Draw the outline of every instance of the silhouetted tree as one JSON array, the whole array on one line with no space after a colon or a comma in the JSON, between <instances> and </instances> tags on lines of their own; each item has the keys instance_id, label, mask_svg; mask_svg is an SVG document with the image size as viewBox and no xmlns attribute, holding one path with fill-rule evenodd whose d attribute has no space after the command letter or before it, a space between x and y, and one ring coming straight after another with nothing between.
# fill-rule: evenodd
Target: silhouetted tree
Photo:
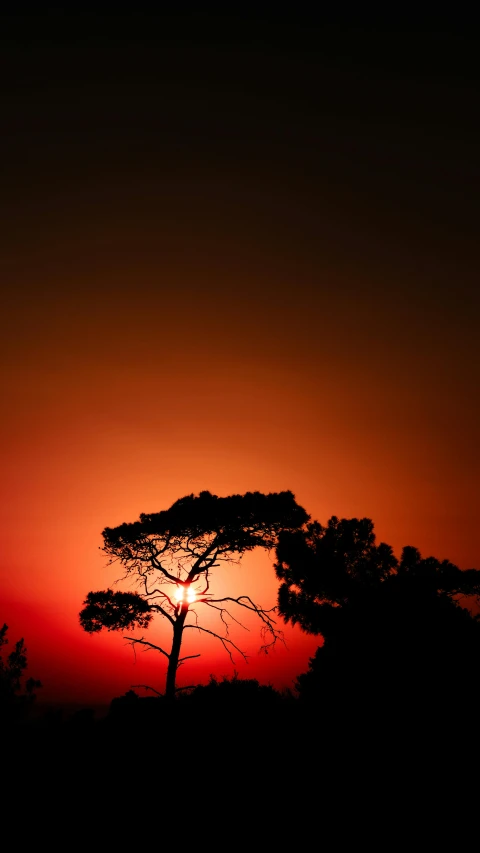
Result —
<instances>
[{"instance_id":1,"label":"silhouetted tree","mask_svg":"<svg viewBox=\"0 0 480 853\"><path fill-rule=\"evenodd\" d=\"M23 638L17 641L13 649L4 661L2 650L8 643L7 633L8 627L5 622L0 631L0 715L9 718L14 718L22 715L36 698L34 690L41 687L41 682L30 677L23 685L22 680L28 665L27 658L27 651Z\"/></svg>"},{"instance_id":2,"label":"silhouetted tree","mask_svg":"<svg viewBox=\"0 0 480 853\"><path fill-rule=\"evenodd\" d=\"M264 494L257 492L220 498L204 490L199 496L190 495L178 500L167 510L151 514L141 514L138 521L103 530L104 550L111 562L119 561L124 570L124 577L134 576L140 592L126 592L107 590L88 593L79 619L83 629L91 633L103 630L123 630L136 627L147 628L153 616L158 613L171 625L172 643L169 651L142 638L127 637L133 645L140 644L158 651L168 659L165 696L174 697L177 669L184 661L200 655L179 656L184 631L192 628L218 638L232 658L232 649L242 653L228 635L229 604L235 604L257 615L260 619L264 651L273 645L281 634L275 627L274 608L267 610L255 604L249 596L214 598L210 592L211 570L223 563L236 562L244 553L257 547L273 549L282 530L299 528L309 519L305 510L297 504L291 492ZM193 607L201 604L217 611L225 629L222 634L200 625ZM190 613L194 621L188 621Z\"/></svg>"},{"instance_id":3,"label":"silhouetted tree","mask_svg":"<svg viewBox=\"0 0 480 853\"><path fill-rule=\"evenodd\" d=\"M447 560L423 559L417 549L405 546L399 561L394 555L391 547L383 542L376 546L372 520L368 519L339 519L332 517L325 528L317 522L307 524L302 530L281 532L279 538L275 571L281 582L278 595L279 610L287 622L300 625L305 632L322 635L324 642L310 662L309 672L300 676L297 685L302 697L330 701L329 694L343 701L346 691L361 701L380 696L404 705L410 701L446 701L454 683L457 697L470 700L476 696L478 666L480 662L480 624L459 602L480 597L480 572L473 569L462 571Z\"/></svg>"}]
</instances>

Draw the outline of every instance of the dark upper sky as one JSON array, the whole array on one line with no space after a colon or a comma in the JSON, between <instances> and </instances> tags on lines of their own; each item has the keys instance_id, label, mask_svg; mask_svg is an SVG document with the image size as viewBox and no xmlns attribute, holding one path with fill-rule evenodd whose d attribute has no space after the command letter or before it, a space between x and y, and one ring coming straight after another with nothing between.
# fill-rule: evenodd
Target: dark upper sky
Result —
<instances>
[{"instance_id":1,"label":"dark upper sky","mask_svg":"<svg viewBox=\"0 0 480 853\"><path fill-rule=\"evenodd\" d=\"M331 514L373 517L378 535L398 548L407 543L465 566L478 564L478 239L479 205L478 38L465 26L375 28L304 16L176 15L77 16L56 11L35 16L1 15L0 258L3 309L1 338L3 491L2 574L6 607L28 641L21 615L54 601L51 619L64 619L68 642L77 643L76 614L86 591L110 584L97 551L101 529L165 507L182 494L208 489L217 493L290 488L313 516L324 522ZM276 586L271 576L258 587L274 598Z\"/></svg>"}]
</instances>

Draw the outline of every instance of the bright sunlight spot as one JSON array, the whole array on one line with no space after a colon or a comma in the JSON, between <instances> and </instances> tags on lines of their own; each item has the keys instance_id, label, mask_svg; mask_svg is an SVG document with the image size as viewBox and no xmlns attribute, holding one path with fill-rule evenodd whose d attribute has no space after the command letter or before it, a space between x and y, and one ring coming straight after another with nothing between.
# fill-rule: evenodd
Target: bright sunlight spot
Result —
<instances>
[{"instance_id":1,"label":"bright sunlight spot","mask_svg":"<svg viewBox=\"0 0 480 853\"><path fill-rule=\"evenodd\" d=\"M185 600L185 588L181 586L176 588L175 595L175 599L179 602ZM193 589L189 588L186 592L186 600L188 604L192 603L196 601L196 594Z\"/></svg>"}]
</instances>

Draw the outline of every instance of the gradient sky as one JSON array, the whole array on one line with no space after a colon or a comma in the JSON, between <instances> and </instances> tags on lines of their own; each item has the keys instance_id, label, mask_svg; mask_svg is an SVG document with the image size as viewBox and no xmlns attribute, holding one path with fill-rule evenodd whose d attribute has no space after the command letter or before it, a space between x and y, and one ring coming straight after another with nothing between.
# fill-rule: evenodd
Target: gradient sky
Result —
<instances>
[{"instance_id":1,"label":"gradient sky","mask_svg":"<svg viewBox=\"0 0 480 853\"><path fill-rule=\"evenodd\" d=\"M205 489L219 495L291 489L310 515L325 524L330 515L372 517L378 539L391 543L398 554L405 543L464 568L479 567L479 206L478 42L461 30L416 31L338 26L316 19L205 17L78 17L51 13L28 18L2 14L1 133L1 424L0 622L8 621L11 641L24 635L33 675L43 680L42 699L105 702L140 682L162 689L166 666L152 654L134 656L119 634L88 636L80 631L78 614L87 591L109 587L117 577L99 550L102 529L167 507L179 497ZM304 669L319 642L289 628L286 648L261 659L254 625L238 642L252 656L247 666L236 660L238 673L285 687ZM219 592L247 592L264 606L275 604L277 586L270 556L255 554L217 579ZM234 674L229 658L213 641L201 643L202 657L180 669L180 684ZM159 622L151 638L163 636Z\"/></svg>"}]
</instances>

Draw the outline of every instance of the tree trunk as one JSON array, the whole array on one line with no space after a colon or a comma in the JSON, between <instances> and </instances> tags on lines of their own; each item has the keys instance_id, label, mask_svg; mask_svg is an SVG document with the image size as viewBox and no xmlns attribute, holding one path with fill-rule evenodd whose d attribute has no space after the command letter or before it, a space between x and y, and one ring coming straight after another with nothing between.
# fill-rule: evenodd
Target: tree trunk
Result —
<instances>
[{"instance_id":1,"label":"tree trunk","mask_svg":"<svg viewBox=\"0 0 480 853\"><path fill-rule=\"evenodd\" d=\"M188 603L182 603L181 608L176 620L173 630L173 638L167 672L165 697L168 699L174 699L176 690L176 678L184 625L188 611Z\"/></svg>"}]
</instances>

